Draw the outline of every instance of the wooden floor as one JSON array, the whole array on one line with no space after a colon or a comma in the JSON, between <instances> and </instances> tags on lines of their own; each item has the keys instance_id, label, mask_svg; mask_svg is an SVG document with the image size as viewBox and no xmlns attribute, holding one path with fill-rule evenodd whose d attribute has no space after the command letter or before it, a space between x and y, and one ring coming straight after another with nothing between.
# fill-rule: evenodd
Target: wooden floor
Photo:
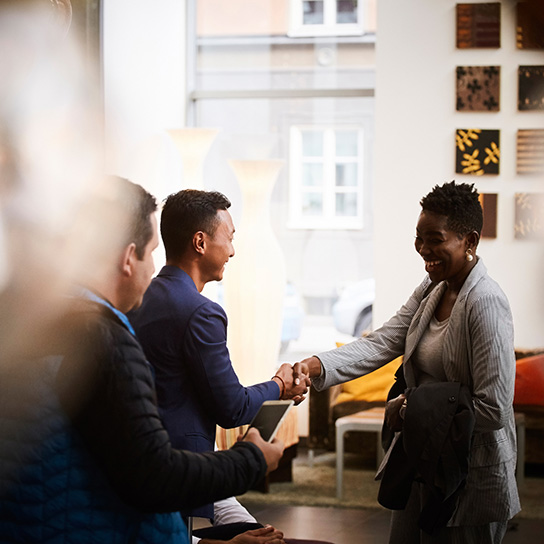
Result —
<instances>
[{"instance_id":1,"label":"wooden floor","mask_svg":"<svg viewBox=\"0 0 544 544\"><path fill-rule=\"evenodd\" d=\"M390 512L385 510L343 509L328 507L284 506L265 506L261 505L253 507L249 505L249 509L259 522L271 524L283 531L286 537L302 539L312 539L328 541L337 544L387 544L388 540ZM544 520L535 520L519 519L512 523L504 539L502 544L531 544L544 543Z\"/></svg>"},{"instance_id":2,"label":"wooden floor","mask_svg":"<svg viewBox=\"0 0 544 544\"><path fill-rule=\"evenodd\" d=\"M261 524L271 524L283 532L286 538L328 541L335 544L387 544L389 532L390 511L385 509L355 509L328 507L288 506L253 504L244 501L245 506ZM544 520L513 518L502 544L544 544ZM544 467L537 465L527 469L526 473L542 482L542 498L544 502ZM298 449L297 461L308 463L307 452L304 447ZM195 520L197 527L207 525L203 520Z\"/></svg>"}]
</instances>

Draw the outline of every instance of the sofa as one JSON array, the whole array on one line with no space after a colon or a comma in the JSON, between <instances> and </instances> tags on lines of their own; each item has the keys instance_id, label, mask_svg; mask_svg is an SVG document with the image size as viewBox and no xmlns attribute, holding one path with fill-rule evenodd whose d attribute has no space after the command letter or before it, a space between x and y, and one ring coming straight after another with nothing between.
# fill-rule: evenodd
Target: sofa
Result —
<instances>
[{"instance_id":1,"label":"sofa","mask_svg":"<svg viewBox=\"0 0 544 544\"><path fill-rule=\"evenodd\" d=\"M311 388L309 400L309 433L307 445L310 450L335 450L335 421L340 417L378 406L384 406L388 391L394 380L394 374L402 361L401 356L375 372L321 392ZM516 350L516 383L514 406L515 411L524 413L526 420L526 448L525 463L544 464L544 350ZM345 451L360 454L363 465L369 468L374 468L376 458L376 442L374 433L353 433L347 436L345 443Z\"/></svg>"}]
</instances>

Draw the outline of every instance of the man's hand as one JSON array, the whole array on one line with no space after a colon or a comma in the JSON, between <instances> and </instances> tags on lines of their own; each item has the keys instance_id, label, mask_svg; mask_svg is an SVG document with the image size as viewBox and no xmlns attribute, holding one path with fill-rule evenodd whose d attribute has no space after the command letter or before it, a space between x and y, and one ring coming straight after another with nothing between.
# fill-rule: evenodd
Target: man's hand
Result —
<instances>
[{"instance_id":1,"label":"man's hand","mask_svg":"<svg viewBox=\"0 0 544 544\"><path fill-rule=\"evenodd\" d=\"M397 397L387 402L385 408L385 420L388 427L392 430L396 432L402 430L404 419L404 414L406 399L405 395L403 393Z\"/></svg>"},{"instance_id":2,"label":"man's hand","mask_svg":"<svg viewBox=\"0 0 544 544\"><path fill-rule=\"evenodd\" d=\"M304 395L308 392L308 388L311 384L311 380L306 375L298 379L298 383L295 383L295 379L292 366L284 362L280 367L272 379L275 381L281 382L280 389L280 399L284 400L293 399L297 405L305 399Z\"/></svg>"},{"instance_id":3,"label":"man's hand","mask_svg":"<svg viewBox=\"0 0 544 544\"><path fill-rule=\"evenodd\" d=\"M275 438L272 442L265 442L256 428L250 427L243 440L255 444L262 452L266 462L267 466L266 474L276 469L281 458L285 447L283 442ZM240 434L239 440L243 437Z\"/></svg>"},{"instance_id":4,"label":"man's hand","mask_svg":"<svg viewBox=\"0 0 544 544\"><path fill-rule=\"evenodd\" d=\"M277 530L272 526L269 525L262 528L244 532L227 541L226 544L285 544L282 532ZM213 539L205 539L200 540L200 544L225 544L225 541L220 541Z\"/></svg>"}]
</instances>

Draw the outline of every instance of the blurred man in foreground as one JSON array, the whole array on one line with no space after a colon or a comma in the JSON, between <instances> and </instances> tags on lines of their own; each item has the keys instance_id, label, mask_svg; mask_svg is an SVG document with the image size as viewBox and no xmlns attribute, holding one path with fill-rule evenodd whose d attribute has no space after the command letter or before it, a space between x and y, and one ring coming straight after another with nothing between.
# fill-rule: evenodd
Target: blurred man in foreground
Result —
<instances>
[{"instance_id":1,"label":"blurred man in foreground","mask_svg":"<svg viewBox=\"0 0 544 544\"><path fill-rule=\"evenodd\" d=\"M0 389L0 541L21 542L160 542L187 543L187 530L177 511L245 492L276 466L282 453L282 444L264 442L256 430L228 451L204 454L173 450L158 413L152 371L124 313L139 305L154 271L152 253L158 243L155 199L139 186L119 178L109 179L98 201L89 203L86 227L92 231L91 239L105 241L100 250L108 255L100 275L90 274L66 307L50 320L47 333L32 342L28 351L20 350L18 360L3 368ZM281 533L266 541L282 543ZM23 365L25 372L8 372Z\"/></svg>"}]
</instances>

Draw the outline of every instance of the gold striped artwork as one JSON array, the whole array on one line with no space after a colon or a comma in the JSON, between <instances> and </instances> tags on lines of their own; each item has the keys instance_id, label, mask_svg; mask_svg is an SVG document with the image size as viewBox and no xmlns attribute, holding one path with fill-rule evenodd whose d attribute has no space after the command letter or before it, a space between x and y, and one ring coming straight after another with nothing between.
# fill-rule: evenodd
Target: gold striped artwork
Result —
<instances>
[{"instance_id":1,"label":"gold striped artwork","mask_svg":"<svg viewBox=\"0 0 544 544\"><path fill-rule=\"evenodd\" d=\"M517 174L521 175L544 174L544 129L520 129L517 133Z\"/></svg>"}]
</instances>

